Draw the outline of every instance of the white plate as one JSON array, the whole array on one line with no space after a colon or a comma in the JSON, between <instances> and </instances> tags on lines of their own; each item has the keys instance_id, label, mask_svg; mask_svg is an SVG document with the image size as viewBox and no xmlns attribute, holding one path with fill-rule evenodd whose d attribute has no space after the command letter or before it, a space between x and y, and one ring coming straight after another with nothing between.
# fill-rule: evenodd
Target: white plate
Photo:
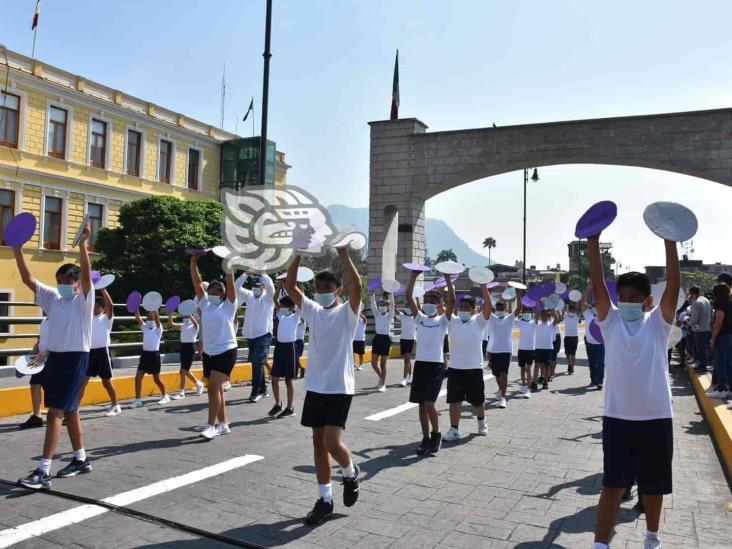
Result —
<instances>
[{"instance_id":1,"label":"white plate","mask_svg":"<svg viewBox=\"0 0 732 549\"><path fill-rule=\"evenodd\" d=\"M311 269L307 267L299 267L297 275L297 281L303 283L307 282L314 279L315 275Z\"/></svg>"},{"instance_id":2,"label":"white plate","mask_svg":"<svg viewBox=\"0 0 732 549\"><path fill-rule=\"evenodd\" d=\"M72 243L72 248L78 246L79 242L85 226L89 223L90 217L89 215L85 215L85 216L77 230L74 239Z\"/></svg>"},{"instance_id":3,"label":"white plate","mask_svg":"<svg viewBox=\"0 0 732 549\"><path fill-rule=\"evenodd\" d=\"M395 280L383 280L381 286L384 291L393 294L401 288L401 284Z\"/></svg>"},{"instance_id":4,"label":"white plate","mask_svg":"<svg viewBox=\"0 0 732 549\"><path fill-rule=\"evenodd\" d=\"M45 362L37 366L31 366L30 361L36 356L32 355L26 355L18 358L15 363L15 368L21 373L25 375L31 375L36 374L42 371L45 366Z\"/></svg>"},{"instance_id":5,"label":"white plate","mask_svg":"<svg viewBox=\"0 0 732 549\"><path fill-rule=\"evenodd\" d=\"M554 308L556 311L560 311L564 310L566 303L560 298L556 304L555 304Z\"/></svg>"},{"instance_id":6,"label":"white plate","mask_svg":"<svg viewBox=\"0 0 732 549\"><path fill-rule=\"evenodd\" d=\"M154 291L150 291L144 295L141 304L144 309L149 312L157 312L162 305L163 301L162 295L159 293Z\"/></svg>"},{"instance_id":7,"label":"white plate","mask_svg":"<svg viewBox=\"0 0 732 549\"><path fill-rule=\"evenodd\" d=\"M426 292L424 288L422 287L417 287L419 288L414 288L413 293L413 298L417 299L421 299L425 294Z\"/></svg>"},{"instance_id":8,"label":"white plate","mask_svg":"<svg viewBox=\"0 0 732 549\"><path fill-rule=\"evenodd\" d=\"M675 325L674 325L669 336L667 349L671 349L677 345L681 340L683 335L680 327Z\"/></svg>"},{"instance_id":9,"label":"white plate","mask_svg":"<svg viewBox=\"0 0 732 549\"><path fill-rule=\"evenodd\" d=\"M526 290L527 286L526 285L516 281L509 281L508 284L511 287L520 290Z\"/></svg>"},{"instance_id":10,"label":"white plate","mask_svg":"<svg viewBox=\"0 0 732 549\"><path fill-rule=\"evenodd\" d=\"M556 283L555 284L555 292L560 295L564 293L567 289L566 283L558 282Z\"/></svg>"},{"instance_id":11,"label":"white plate","mask_svg":"<svg viewBox=\"0 0 732 549\"><path fill-rule=\"evenodd\" d=\"M672 202L655 202L646 207L643 217L646 224L652 232L661 238L672 241L681 242L688 241L696 234L698 227L698 221L694 213L686 207L680 204Z\"/></svg>"},{"instance_id":12,"label":"white plate","mask_svg":"<svg viewBox=\"0 0 732 549\"><path fill-rule=\"evenodd\" d=\"M452 261L445 261L439 263L435 265L435 269L439 272L443 274L458 274L462 273L465 269L464 265L460 263Z\"/></svg>"},{"instance_id":13,"label":"white plate","mask_svg":"<svg viewBox=\"0 0 732 549\"><path fill-rule=\"evenodd\" d=\"M501 296L503 300L508 301L510 301L516 298L516 289L512 287L510 287L505 289Z\"/></svg>"},{"instance_id":14,"label":"white plate","mask_svg":"<svg viewBox=\"0 0 732 549\"><path fill-rule=\"evenodd\" d=\"M549 308L556 308L559 303L562 302L561 298L562 297L557 294L552 294L546 298L545 302Z\"/></svg>"},{"instance_id":15,"label":"white plate","mask_svg":"<svg viewBox=\"0 0 732 549\"><path fill-rule=\"evenodd\" d=\"M488 268L477 266L475 266L470 268L468 273L469 279L473 282L477 284L486 284L492 281L495 277L493 271Z\"/></svg>"},{"instance_id":16,"label":"white plate","mask_svg":"<svg viewBox=\"0 0 732 549\"><path fill-rule=\"evenodd\" d=\"M115 280L115 274L107 274L101 276L98 281L94 285L94 290L100 290L106 288L112 284Z\"/></svg>"},{"instance_id":17,"label":"white plate","mask_svg":"<svg viewBox=\"0 0 732 549\"><path fill-rule=\"evenodd\" d=\"M569 296L570 301L577 302L581 301L582 297L582 293L578 290L570 290L568 298Z\"/></svg>"},{"instance_id":18,"label":"white plate","mask_svg":"<svg viewBox=\"0 0 732 549\"><path fill-rule=\"evenodd\" d=\"M221 245L220 246L216 246L211 249L212 252L217 256L221 258L225 258L229 256L232 252L228 247Z\"/></svg>"},{"instance_id":19,"label":"white plate","mask_svg":"<svg viewBox=\"0 0 732 549\"><path fill-rule=\"evenodd\" d=\"M195 301L189 299L181 302L178 307L178 311L181 315L185 316L189 316L193 315L196 309Z\"/></svg>"},{"instance_id":20,"label":"white plate","mask_svg":"<svg viewBox=\"0 0 732 549\"><path fill-rule=\"evenodd\" d=\"M286 272L277 276L277 280L285 280L287 276L287 272Z\"/></svg>"}]
</instances>

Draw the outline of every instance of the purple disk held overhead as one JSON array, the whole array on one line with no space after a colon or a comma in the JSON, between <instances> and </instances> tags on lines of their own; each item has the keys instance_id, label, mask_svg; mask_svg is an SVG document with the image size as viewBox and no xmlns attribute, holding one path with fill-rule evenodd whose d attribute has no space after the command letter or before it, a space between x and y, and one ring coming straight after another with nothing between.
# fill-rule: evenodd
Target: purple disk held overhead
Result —
<instances>
[{"instance_id":1,"label":"purple disk held overhead","mask_svg":"<svg viewBox=\"0 0 732 549\"><path fill-rule=\"evenodd\" d=\"M603 201L595 204L587 210L576 224L575 235L578 239L587 238L598 235L613 222L617 215L617 205L611 201Z\"/></svg>"},{"instance_id":2,"label":"purple disk held overhead","mask_svg":"<svg viewBox=\"0 0 732 549\"><path fill-rule=\"evenodd\" d=\"M15 370L15 376L16 378L20 378L24 377L24 374L18 370L16 368Z\"/></svg>"},{"instance_id":3,"label":"purple disk held overhead","mask_svg":"<svg viewBox=\"0 0 732 549\"><path fill-rule=\"evenodd\" d=\"M406 287L404 286L402 286L392 295L397 296L405 295L406 293Z\"/></svg>"},{"instance_id":4,"label":"purple disk held overhead","mask_svg":"<svg viewBox=\"0 0 732 549\"><path fill-rule=\"evenodd\" d=\"M443 277L442 277L438 279L433 283L434 288L442 288L446 287L447 283L445 278ZM451 282L455 282L459 276L459 274L451 274L450 277Z\"/></svg>"},{"instance_id":5,"label":"purple disk held overhead","mask_svg":"<svg viewBox=\"0 0 732 549\"><path fill-rule=\"evenodd\" d=\"M166 300L165 305L166 312L171 315L177 308L181 300L179 296L175 295Z\"/></svg>"},{"instance_id":6,"label":"purple disk held overhead","mask_svg":"<svg viewBox=\"0 0 732 549\"><path fill-rule=\"evenodd\" d=\"M126 306L129 313L133 314L138 311L142 300L142 296L140 292L134 290L128 297L126 302Z\"/></svg>"},{"instance_id":7,"label":"purple disk held overhead","mask_svg":"<svg viewBox=\"0 0 732 549\"><path fill-rule=\"evenodd\" d=\"M554 282L547 282L542 286L543 292L543 297L547 297L555 293L556 287L556 286Z\"/></svg>"},{"instance_id":8,"label":"purple disk held overhead","mask_svg":"<svg viewBox=\"0 0 732 549\"><path fill-rule=\"evenodd\" d=\"M425 265L417 263L404 263L403 266L404 267L409 270L412 271L422 272L426 272L431 270L431 268Z\"/></svg>"},{"instance_id":9,"label":"purple disk held overhead","mask_svg":"<svg viewBox=\"0 0 732 549\"><path fill-rule=\"evenodd\" d=\"M560 295L561 299L566 302L569 298L569 290L566 290L565 292Z\"/></svg>"},{"instance_id":10,"label":"purple disk held overhead","mask_svg":"<svg viewBox=\"0 0 732 549\"><path fill-rule=\"evenodd\" d=\"M535 307L537 303L535 300L527 296L523 296L522 299L522 303L524 307L531 308Z\"/></svg>"},{"instance_id":11,"label":"purple disk held overhead","mask_svg":"<svg viewBox=\"0 0 732 549\"><path fill-rule=\"evenodd\" d=\"M526 296L535 301L539 299L544 296L543 287L539 285L531 286L526 294Z\"/></svg>"},{"instance_id":12,"label":"purple disk held overhead","mask_svg":"<svg viewBox=\"0 0 732 549\"><path fill-rule=\"evenodd\" d=\"M594 319L593 319L588 328L591 335L600 343L604 343L604 339L599 325L598 325Z\"/></svg>"},{"instance_id":13,"label":"purple disk held overhead","mask_svg":"<svg viewBox=\"0 0 732 549\"><path fill-rule=\"evenodd\" d=\"M92 272L91 270L91 280L93 284L96 284L102 276L100 271L93 270Z\"/></svg>"},{"instance_id":14,"label":"purple disk held overhead","mask_svg":"<svg viewBox=\"0 0 732 549\"><path fill-rule=\"evenodd\" d=\"M185 250L186 254L191 255L203 255L207 253L212 249L208 248L186 248Z\"/></svg>"},{"instance_id":15,"label":"purple disk held overhead","mask_svg":"<svg viewBox=\"0 0 732 549\"><path fill-rule=\"evenodd\" d=\"M618 301L618 296L617 285L615 281L611 280L606 280L606 284L610 298L613 304L617 305Z\"/></svg>"},{"instance_id":16,"label":"purple disk held overhead","mask_svg":"<svg viewBox=\"0 0 732 549\"><path fill-rule=\"evenodd\" d=\"M381 287L381 285L382 281L380 277L376 277L369 280L367 286L367 290L370 291L374 291L380 287Z\"/></svg>"},{"instance_id":17,"label":"purple disk held overhead","mask_svg":"<svg viewBox=\"0 0 732 549\"><path fill-rule=\"evenodd\" d=\"M496 281L492 281L492 282L487 283L486 286L489 289L491 289L496 287L500 285L500 283Z\"/></svg>"},{"instance_id":18,"label":"purple disk held overhead","mask_svg":"<svg viewBox=\"0 0 732 549\"><path fill-rule=\"evenodd\" d=\"M30 240L34 233L36 228L36 219L31 213L23 212L13 217L3 229L3 238L7 246L14 248L21 247Z\"/></svg>"}]
</instances>

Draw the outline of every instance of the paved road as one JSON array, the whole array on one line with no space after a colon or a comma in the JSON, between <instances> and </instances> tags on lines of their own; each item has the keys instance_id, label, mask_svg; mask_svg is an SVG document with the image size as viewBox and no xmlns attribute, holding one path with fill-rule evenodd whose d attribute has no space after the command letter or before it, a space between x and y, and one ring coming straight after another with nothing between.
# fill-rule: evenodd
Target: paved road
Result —
<instances>
[{"instance_id":1,"label":"paved road","mask_svg":"<svg viewBox=\"0 0 732 549\"><path fill-rule=\"evenodd\" d=\"M365 476L358 505L348 510L340 504L341 488L334 479L337 517L317 528L303 527L302 518L316 499L309 435L296 419L271 421L263 418L271 405L271 399L252 405L245 400L250 389L236 386L229 394L232 434L205 443L197 436L206 414L205 397L192 397L160 407L151 399L142 410L126 410L118 418L104 418L102 405L82 410L88 450L94 466L93 474L53 482L55 489L100 500L134 490L119 497L133 509L262 546L395 548L460 547L590 547L597 499L601 484L601 393L585 388L589 375L582 359L576 376L559 375L550 388L528 401L512 399L504 411L492 405L488 411L489 436L477 437L467 406L462 426L465 438L457 443L446 443L436 457L418 459L413 452L420 435L414 408L375 422L364 418L404 404L408 390L390 387L384 395L373 392L376 377L367 368L357 374L358 393L351 409L346 437ZM31 493L0 485L0 548L9 532L38 534L12 547L107 547L190 548L232 546L176 529L41 493ZM673 377L676 441L674 495L666 500L662 526L664 547L731 547L732 519L723 507L732 496L686 376ZM13 427L21 418L7 418L0 422L1 478L14 480L35 466L43 431L18 432ZM645 525L631 510L632 502L624 505L612 548L640 547ZM53 470L70 457L68 441L63 439ZM211 475L208 468L219 463L230 470L195 481L189 474ZM398 381L400 365L392 360L389 381ZM264 459L244 464L230 460L243 456L260 456ZM446 427L448 408L441 399L441 422ZM297 382L297 409L302 402L302 381ZM488 395L497 389L493 380L488 381ZM174 484L158 484L175 476Z\"/></svg>"}]
</instances>

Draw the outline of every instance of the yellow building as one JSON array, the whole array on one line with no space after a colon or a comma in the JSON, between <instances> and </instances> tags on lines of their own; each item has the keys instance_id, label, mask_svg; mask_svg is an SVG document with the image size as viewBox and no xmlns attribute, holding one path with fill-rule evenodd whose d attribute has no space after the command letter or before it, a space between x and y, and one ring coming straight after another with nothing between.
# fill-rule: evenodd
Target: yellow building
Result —
<instances>
[{"instance_id":1,"label":"yellow building","mask_svg":"<svg viewBox=\"0 0 732 549\"><path fill-rule=\"evenodd\" d=\"M187 200L219 200L221 144L238 136L178 113L8 50L0 52L0 139L0 316L36 316L39 310L6 303L32 301L33 295L20 281L11 249L2 241L2 229L12 216L23 211L33 213L38 221L37 232L22 250L33 272L44 283L55 284L54 272L62 263L78 261L78 252L71 248L74 236L85 215L89 215L93 233L91 243L93 248L94 234L100 227L116 227L121 204L151 195L168 195ZM0 348L31 347L33 339L16 337L25 333L36 333L37 326L10 325L0 321ZM276 152L275 179L277 185L285 184L287 167L282 153ZM0 367L7 360L0 356ZM6 89L6 71L9 76Z\"/></svg>"}]
</instances>

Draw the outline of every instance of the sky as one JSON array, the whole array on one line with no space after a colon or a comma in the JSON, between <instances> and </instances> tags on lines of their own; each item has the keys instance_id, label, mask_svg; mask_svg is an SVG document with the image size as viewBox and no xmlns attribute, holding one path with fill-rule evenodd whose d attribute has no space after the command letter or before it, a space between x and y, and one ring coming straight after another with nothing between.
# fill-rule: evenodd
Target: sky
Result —
<instances>
[{"instance_id":1,"label":"sky","mask_svg":"<svg viewBox=\"0 0 732 549\"><path fill-rule=\"evenodd\" d=\"M388 119L395 49L400 51L400 117L419 117L433 131L528 123L732 107L732 74L730 70L732 1L618 0L611 2L568 1L410 0L274 0L270 89L269 134L292 166L287 181L311 190L324 204L368 206L369 121ZM259 135L265 0L202 0L101 2L97 0L43 0L35 57L64 69L218 126L222 70L226 63L227 92L225 129L251 136L251 122L237 124L253 95ZM695 259L732 263L732 247L727 244L731 217L717 206L732 203L732 188L687 176L639 168L593 165L541 167L539 183L530 184L528 200L528 263L542 266L567 263L567 246L577 219L593 202L609 199L617 202L620 216L604 235L626 270L663 262L663 244L642 224L644 206L659 199L681 202L696 212L701 226L694 240ZM521 171L466 184L429 200L426 215L444 220L477 251L486 236L498 240L493 259L511 264L521 256ZM0 0L0 41L10 49L30 54L33 36L30 27L35 0Z\"/></svg>"}]
</instances>

